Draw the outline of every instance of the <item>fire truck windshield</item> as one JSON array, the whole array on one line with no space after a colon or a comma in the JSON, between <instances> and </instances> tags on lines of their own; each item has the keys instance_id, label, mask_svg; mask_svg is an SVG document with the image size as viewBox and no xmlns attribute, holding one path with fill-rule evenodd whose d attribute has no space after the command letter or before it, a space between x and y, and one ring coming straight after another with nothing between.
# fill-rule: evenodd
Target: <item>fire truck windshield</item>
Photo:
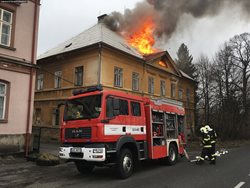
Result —
<instances>
[{"instance_id":1,"label":"fire truck windshield","mask_svg":"<svg viewBox=\"0 0 250 188\"><path fill-rule=\"evenodd\" d=\"M69 99L66 103L64 117L64 121L74 120L87 119L95 118L99 117L101 110L101 95L93 95L91 96L83 97L70 100Z\"/></svg>"}]
</instances>

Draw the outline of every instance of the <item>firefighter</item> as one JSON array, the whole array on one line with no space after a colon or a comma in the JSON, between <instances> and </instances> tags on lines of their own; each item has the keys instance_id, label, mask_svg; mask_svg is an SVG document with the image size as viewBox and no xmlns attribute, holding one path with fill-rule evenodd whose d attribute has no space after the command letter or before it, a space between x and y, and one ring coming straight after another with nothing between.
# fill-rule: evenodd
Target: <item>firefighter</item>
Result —
<instances>
[{"instance_id":1,"label":"firefighter","mask_svg":"<svg viewBox=\"0 0 250 188\"><path fill-rule=\"evenodd\" d=\"M209 135L210 135L211 143L212 147L211 148L211 158L212 156L210 164L216 164L216 153L215 155L216 151L215 152L216 148L215 145L216 143L217 135L215 131L208 125L206 125L205 128Z\"/></svg>"},{"instance_id":2,"label":"firefighter","mask_svg":"<svg viewBox=\"0 0 250 188\"><path fill-rule=\"evenodd\" d=\"M209 133L205 127L201 127L200 130L202 137L202 143L203 147L202 149L201 156L197 158L196 164L200 164L199 165L203 164L206 156L211 160L212 159L211 152L212 145L211 144L211 139Z\"/></svg>"}]
</instances>

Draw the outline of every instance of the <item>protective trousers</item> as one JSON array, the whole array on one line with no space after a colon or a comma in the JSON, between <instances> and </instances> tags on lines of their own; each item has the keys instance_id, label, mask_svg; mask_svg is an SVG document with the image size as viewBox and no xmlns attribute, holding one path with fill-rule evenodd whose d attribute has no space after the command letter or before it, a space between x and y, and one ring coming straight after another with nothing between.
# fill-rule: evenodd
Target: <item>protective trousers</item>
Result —
<instances>
[{"instance_id":1,"label":"protective trousers","mask_svg":"<svg viewBox=\"0 0 250 188\"><path fill-rule=\"evenodd\" d=\"M201 156L199 157L197 162L195 163L199 164L203 164L206 156L208 156L211 161L212 155L211 150L211 146L209 147L203 146L202 153L201 151Z\"/></svg>"},{"instance_id":2,"label":"protective trousers","mask_svg":"<svg viewBox=\"0 0 250 188\"><path fill-rule=\"evenodd\" d=\"M216 153L215 149L216 151L215 144L216 143L213 143L211 149L211 158L210 159L212 164L215 164L216 160L216 154L214 153Z\"/></svg>"}]
</instances>

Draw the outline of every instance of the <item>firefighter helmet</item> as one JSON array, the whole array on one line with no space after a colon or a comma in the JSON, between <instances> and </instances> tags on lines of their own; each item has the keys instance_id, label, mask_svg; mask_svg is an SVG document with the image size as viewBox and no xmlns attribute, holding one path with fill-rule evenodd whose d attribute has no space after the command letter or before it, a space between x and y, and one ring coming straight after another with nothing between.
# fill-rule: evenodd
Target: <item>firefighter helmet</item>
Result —
<instances>
[{"instance_id":1,"label":"firefighter helmet","mask_svg":"<svg viewBox=\"0 0 250 188\"><path fill-rule=\"evenodd\" d=\"M213 130L209 125L205 125L204 127L206 130L208 132Z\"/></svg>"},{"instance_id":2,"label":"firefighter helmet","mask_svg":"<svg viewBox=\"0 0 250 188\"><path fill-rule=\"evenodd\" d=\"M201 127L200 130L201 133L207 133L207 131L205 127Z\"/></svg>"}]
</instances>

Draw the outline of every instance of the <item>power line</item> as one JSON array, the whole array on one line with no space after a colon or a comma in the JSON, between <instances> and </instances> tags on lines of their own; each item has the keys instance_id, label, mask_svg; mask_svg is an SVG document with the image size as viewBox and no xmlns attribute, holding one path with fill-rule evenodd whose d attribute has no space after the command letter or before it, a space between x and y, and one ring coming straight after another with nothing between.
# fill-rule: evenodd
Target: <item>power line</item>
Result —
<instances>
[{"instance_id":1,"label":"power line","mask_svg":"<svg viewBox=\"0 0 250 188\"><path fill-rule=\"evenodd\" d=\"M63 80L64 81L72 84L75 85L75 83L62 77L63 76L57 76L53 73L41 67L39 69L52 75L55 77L57 77Z\"/></svg>"}]
</instances>

